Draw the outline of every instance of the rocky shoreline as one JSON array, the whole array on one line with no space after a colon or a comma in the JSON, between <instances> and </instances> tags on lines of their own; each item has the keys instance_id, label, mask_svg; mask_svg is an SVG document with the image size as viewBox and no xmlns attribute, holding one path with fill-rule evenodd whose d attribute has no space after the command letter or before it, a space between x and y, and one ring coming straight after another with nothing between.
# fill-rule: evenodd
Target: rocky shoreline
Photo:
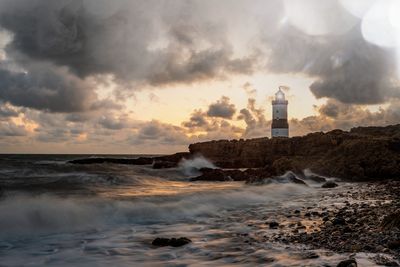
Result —
<instances>
[{"instance_id":1,"label":"rocky shoreline","mask_svg":"<svg viewBox=\"0 0 400 267\"><path fill-rule=\"evenodd\" d=\"M300 209L286 209L265 222L272 231L267 234L246 236L244 242L269 242L290 245L305 245L307 250L303 257L320 257L313 250L324 249L338 253L345 253L350 255L361 252L368 253L374 253L371 258L377 265L388 266L399 266L400 258L400 181L391 181L375 183L352 184L343 190L327 192L318 205L306 206Z\"/></svg>"},{"instance_id":2,"label":"rocky shoreline","mask_svg":"<svg viewBox=\"0 0 400 267\"><path fill-rule=\"evenodd\" d=\"M109 163L143 165L151 165L157 169L177 167L181 159L191 159L200 155L204 156L219 168L200 168L200 175L191 178L191 181L223 182L228 181L242 181L252 185L264 184L273 182L294 183L307 186L312 184L326 191L319 203L297 209L285 209L271 216L266 214L264 225L249 225L255 228L254 234L237 235L245 243L269 242L287 245L304 245L307 249L303 257L310 259L320 256L315 250L320 249L347 254L351 257L337 266L357 266L351 255L362 252L374 254L372 259L377 265L392 266L399 266L400 254L400 124L386 127L360 127L352 129L348 132L337 130L326 133L313 133L303 137L241 140L222 140L189 145L189 151L161 157L143 157L136 159L115 159L93 158L69 161L74 164L90 164ZM354 182L344 188L343 182L337 185L332 177L339 177L345 181ZM271 228L270 232L261 231L257 231L266 227Z\"/></svg>"},{"instance_id":3,"label":"rocky shoreline","mask_svg":"<svg viewBox=\"0 0 400 267\"><path fill-rule=\"evenodd\" d=\"M105 163L139 165L152 165L154 169L173 168L177 167L182 160L203 156L219 168L240 169L252 169L243 173L229 171L225 175L218 172L219 178L215 178L216 181L229 180L251 181L255 178L260 179L282 175L289 170L298 175L302 176L303 170L308 169L315 173L329 177L337 177L351 181L372 181L390 179L399 179L400 173L400 124L383 127L360 127L354 128L349 131L335 130L326 133L318 132L299 137L285 138L263 138L243 140L223 140L198 143L189 145L189 152L182 152L164 156L131 158L109 158L95 157L79 159L68 161L72 164L100 164ZM203 172L204 177L200 177L196 180L210 180L209 172Z\"/></svg>"}]
</instances>

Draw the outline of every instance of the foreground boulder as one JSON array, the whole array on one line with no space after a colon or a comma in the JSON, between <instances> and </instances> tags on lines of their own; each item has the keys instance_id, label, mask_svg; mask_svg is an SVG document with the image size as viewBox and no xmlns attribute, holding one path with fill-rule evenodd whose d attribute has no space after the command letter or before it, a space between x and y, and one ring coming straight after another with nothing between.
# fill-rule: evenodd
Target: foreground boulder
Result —
<instances>
[{"instance_id":1,"label":"foreground boulder","mask_svg":"<svg viewBox=\"0 0 400 267\"><path fill-rule=\"evenodd\" d=\"M298 178L294 173L288 172L281 176L273 175L271 172L264 168L254 169L248 169L244 171L228 169L229 170L219 169L203 168L199 170L202 174L198 176L190 179L193 181L208 181L212 182L235 181L244 181L248 184L257 185L261 185L270 183L274 182L283 183L292 183L304 185L307 185L303 180Z\"/></svg>"},{"instance_id":2,"label":"foreground boulder","mask_svg":"<svg viewBox=\"0 0 400 267\"><path fill-rule=\"evenodd\" d=\"M155 246L161 247L166 246L178 247L183 246L187 244L192 242L189 238L183 237L179 237L181 238L157 238L153 240L152 245Z\"/></svg>"},{"instance_id":3,"label":"foreground boulder","mask_svg":"<svg viewBox=\"0 0 400 267\"><path fill-rule=\"evenodd\" d=\"M201 154L211 161L217 166L223 168L262 168L266 167L271 168L272 172L282 174L282 172L291 170L296 173L308 168L313 172L329 177L338 177L355 181L379 179L399 179L400 175L400 130L400 124L386 127L362 127L354 128L349 132L338 130L331 131L326 133L318 132L299 137L285 138L263 138L244 140L227 140L213 141L193 144L189 146L190 154Z\"/></svg>"},{"instance_id":4,"label":"foreground boulder","mask_svg":"<svg viewBox=\"0 0 400 267\"><path fill-rule=\"evenodd\" d=\"M217 169L207 168L203 168L199 170L202 174L199 176L192 178L191 181L244 181L247 179L247 175L243 172L239 170L227 170Z\"/></svg>"},{"instance_id":5,"label":"foreground boulder","mask_svg":"<svg viewBox=\"0 0 400 267\"><path fill-rule=\"evenodd\" d=\"M338 184L336 184L336 183L332 181L327 181L329 182L325 182L324 185L323 183L321 187L324 188L334 188L338 186Z\"/></svg>"},{"instance_id":6,"label":"foreground boulder","mask_svg":"<svg viewBox=\"0 0 400 267\"><path fill-rule=\"evenodd\" d=\"M337 266L338 267L357 267L357 263L355 259L348 259L350 260L345 260L340 262Z\"/></svg>"},{"instance_id":7,"label":"foreground boulder","mask_svg":"<svg viewBox=\"0 0 400 267\"><path fill-rule=\"evenodd\" d=\"M396 212L389 215L384 218L381 224L381 227L386 230L391 230L395 228L398 228L396 229L400 230L400 211L398 212Z\"/></svg>"},{"instance_id":8,"label":"foreground boulder","mask_svg":"<svg viewBox=\"0 0 400 267\"><path fill-rule=\"evenodd\" d=\"M316 174L310 174L312 175L305 176L305 178L314 182L319 183L325 183L327 181L326 178L323 177Z\"/></svg>"}]
</instances>

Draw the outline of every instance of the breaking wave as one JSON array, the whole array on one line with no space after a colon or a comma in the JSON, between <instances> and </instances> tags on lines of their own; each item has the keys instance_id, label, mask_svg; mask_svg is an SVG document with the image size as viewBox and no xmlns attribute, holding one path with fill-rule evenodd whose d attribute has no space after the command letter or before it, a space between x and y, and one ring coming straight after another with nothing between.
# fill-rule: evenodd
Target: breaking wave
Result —
<instances>
[{"instance_id":1,"label":"breaking wave","mask_svg":"<svg viewBox=\"0 0 400 267\"><path fill-rule=\"evenodd\" d=\"M216 166L204 157L200 155L199 155L192 159L183 159L179 164L179 168L185 175L189 176L198 175L201 168L211 168L215 170Z\"/></svg>"},{"instance_id":2,"label":"breaking wave","mask_svg":"<svg viewBox=\"0 0 400 267\"><path fill-rule=\"evenodd\" d=\"M203 217L218 216L222 211L251 205L264 204L272 206L290 197L308 192L312 189L290 184L284 184L276 185L271 185L255 187L249 186L244 186L238 189L206 192L199 192L188 195L177 195L170 197L151 197L143 199L129 200L112 200L96 197L62 197L46 194L35 196L23 194L11 195L0 201L0 228L8 230L0 232L0 236L36 235L37 234L68 231L85 230L122 224L141 224L186 222L196 220Z\"/></svg>"}]
</instances>

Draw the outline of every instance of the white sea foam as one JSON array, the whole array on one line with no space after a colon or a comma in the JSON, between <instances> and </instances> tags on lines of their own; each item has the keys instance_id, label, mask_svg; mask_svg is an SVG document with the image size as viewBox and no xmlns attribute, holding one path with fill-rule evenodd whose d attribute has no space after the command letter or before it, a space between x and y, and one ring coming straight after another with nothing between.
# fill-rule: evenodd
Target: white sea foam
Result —
<instances>
[{"instance_id":1,"label":"white sea foam","mask_svg":"<svg viewBox=\"0 0 400 267\"><path fill-rule=\"evenodd\" d=\"M17 195L8 197L0 202L0 229L8 229L0 232L0 236L32 235L46 233L83 230L110 225L129 224L143 224L174 223L191 220L201 217L208 217L217 215L222 210L233 209L256 204L273 205L291 196L301 194L311 189L291 184L273 184L266 186L244 186L240 189L205 192L200 192L189 195L180 195L165 197L156 197L134 200L112 200L92 197L82 198L70 197L66 198L50 195L33 196L27 195Z\"/></svg>"},{"instance_id":2,"label":"white sea foam","mask_svg":"<svg viewBox=\"0 0 400 267\"><path fill-rule=\"evenodd\" d=\"M183 159L179 164L179 168L185 175L189 176L198 175L199 173L198 171L202 168L211 168L215 169L216 167L215 165L204 157L200 155L199 155L192 159Z\"/></svg>"}]
</instances>

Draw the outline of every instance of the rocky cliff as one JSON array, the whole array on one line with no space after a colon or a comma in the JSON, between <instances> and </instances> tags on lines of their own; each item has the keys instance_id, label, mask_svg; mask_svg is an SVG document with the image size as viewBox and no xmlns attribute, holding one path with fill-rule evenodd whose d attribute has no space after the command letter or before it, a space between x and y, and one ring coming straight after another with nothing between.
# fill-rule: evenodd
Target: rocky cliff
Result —
<instances>
[{"instance_id":1,"label":"rocky cliff","mask_svg":"<svg viewBox=\"0 0 400 267\"><path fill-rule=\"evenodd\" d=\"M280 174L289 170L296 172L308 169L319 174L354 180L383 179L390 178L400 178L400 124L383 127L360 127L354 128L349 131L336 130L325 133L319 132L300 137L284 138L264 138L244 140L230 140L213 141L193 144L189 146L189 150L192 155L201 154L218 166L224 168L263 168L274 174Z\"/></svg>"}]
</instances>

